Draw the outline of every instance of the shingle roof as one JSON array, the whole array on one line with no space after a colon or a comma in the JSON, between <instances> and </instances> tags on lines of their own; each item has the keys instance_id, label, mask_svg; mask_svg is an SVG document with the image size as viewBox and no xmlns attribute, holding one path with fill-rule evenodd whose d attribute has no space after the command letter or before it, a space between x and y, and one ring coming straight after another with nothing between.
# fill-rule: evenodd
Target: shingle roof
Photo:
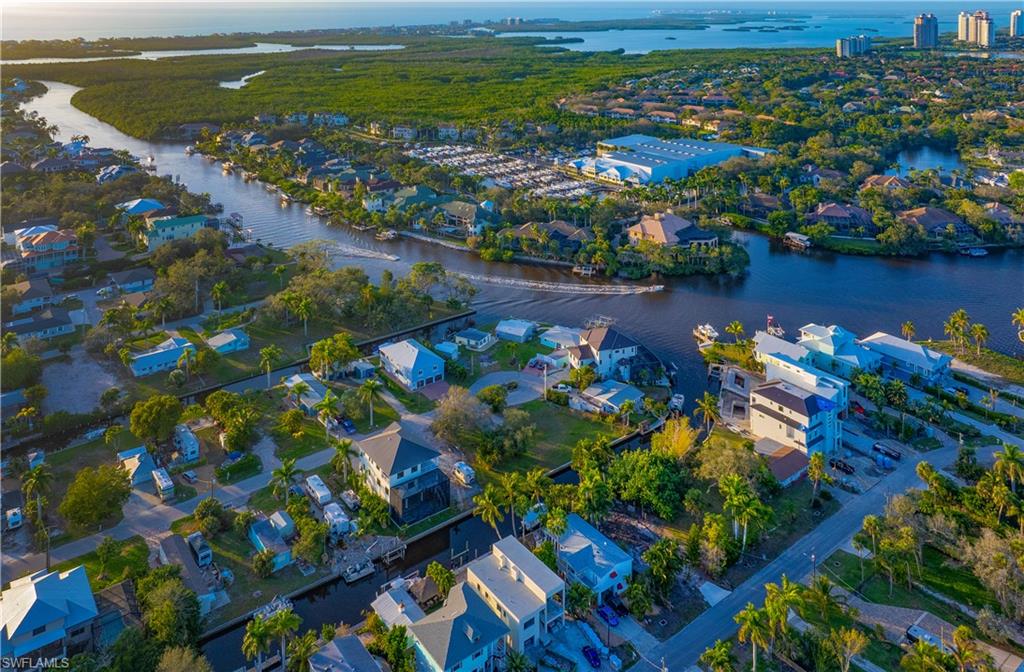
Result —
<instances>
[{"instance_id":1,"label":"shingle roof","mask_svg":"<svg viewBox=\"0 0 1024 672\"><path fill-rule=\"evenodd\" d=\"M558 539L561 559L571 566L579 576L589 577L595 582L612 570L616 565L632 560L628 554L574 512L566 518L566 530Z\"/></svg>"},{"instance_id":2,"label":"shingle roof","mask_svg":"<svg viewBox=\"0 0 1024 672\"><path fill-rule=\"evenodd\" d=\"M382 668L364 646L357 635L347 635L343 637L338 637L325 645L309 659L309 666L310 672L380 672Z\"/></svg>"},{"instance_id":3,"label":"shingle roof","mask_svg":"<svg viewBox=\"0 0 1024 672\"><path fill-rule=\"evenodd\" d=\"M589 345L592 350L596 352L628 348L638 346L637 342L613 328L609 327L597 327L583 332L581 335L582 341Z\"/></svg>"},{"instance_id":4,"label":"shingle roof","mask_svg":"<svg viewBox=\"0 0 1024 672\"><path fill-rule=\"evenodd\" d=\"M413 466L420 465L437 457L440 453L435 450L412 441L401 436L401 428L398 423L394 423L383 432L359 442L359 449L386 474L391 475L399 473Z\"/></svg>"},{"instance_id":5,"label":"shingle roof","mask_svg":"<svg viewBox=\"0 0 1024 672\"><path fill-rule=\"evenodd\" d=\"M48 630L40 635L32 636L34 630L56 620L62 620L62 628L67 629L89 621L97 615L97 608L83 565L65 572L49 572L42 570L11 582L10 587L0 595L0 639L5 655L23 655L63 637L65 631L60 628ZM11 639L29 636L16 647L11 647Z\"/></svg>"},{"instance_id":6,"label":"shingle roof","mask_svg":"<svg viewBox=\"0 0 1024 672\"><path fill-rule=\"evenodd\" d=\"M18 298L23 301L52 296L52 290L48 281L45 278L41 279L32 279L14 284L13 287L18 293Z\"/></svg>"},{"instance_id":7,"label":"shingle roof","mask_svg":"<svg viewBox=\"0 0 1024 672\"><path fill-rule=\"evenodd\" d=\"M109 277L115 284L120 285L155 279L155 274L151 269L143 267L139 267L118 272L111 273Z\"/></svg>"},{"instance_id":8,"label":"shingle roof","mask_svg":"<svg viewBox=\"0 0 1024 672\"><path fill-rule=\"evenodd\" d=\"M486 604L469 586L462 582L453 587L442 607L409 627L409 631L420 643L422 647L439 667L445 670L508 634L508 629Z\"/></svg>"},{"instance_id":9,"label":"shingle roof","mask_svg":"<svg viewBox=\"0 0 1024 672\"><path fill-rule=\"evenodd\" d=\"M806 417L810 418L822 411L830 410L834 405L830 401L790 383L779 380L772 380L755 387L752 392Z\"/></svg>"},{"instance_id":10,"label":"shingle roof","mask_svg":"<svg viewBox=\"0 0 1024 672\"><path fill-rule=\"evenodd\" d=\"M882 332L878 332L860 341L861 345L882 355L903 361L923 369L930 371L940 368L952 359L950 356L895 336Z\"/></svg>"}]
</instances>

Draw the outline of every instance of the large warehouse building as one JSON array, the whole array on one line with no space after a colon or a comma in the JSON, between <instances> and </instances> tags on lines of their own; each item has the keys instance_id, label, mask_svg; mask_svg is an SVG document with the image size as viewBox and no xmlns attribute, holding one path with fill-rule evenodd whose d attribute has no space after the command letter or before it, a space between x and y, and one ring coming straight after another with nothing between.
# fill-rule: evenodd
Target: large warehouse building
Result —
<instances>
[{"instance_id":1,"label":"large warehouse building","mask_svg":"<svg viewBox=\"0 0 1024 672\"><path fill-rule=\"evenodd\" d=\"M636 185L661 182L666 179L681 179L705 167L717 164L736 156L762 157L773 150L685 138L673 139L662 139L640 134L635 134L601 141L597 146L597 156L581 158L571 162L566 166L587 177L618 184Z\"/></svg>"}]
</instances>

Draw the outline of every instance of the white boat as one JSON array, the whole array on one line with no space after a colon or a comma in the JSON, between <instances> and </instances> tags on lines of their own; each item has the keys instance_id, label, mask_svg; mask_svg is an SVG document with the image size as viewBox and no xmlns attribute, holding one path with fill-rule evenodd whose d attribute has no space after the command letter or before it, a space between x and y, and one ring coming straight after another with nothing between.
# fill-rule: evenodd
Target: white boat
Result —
<instances>
[{"instance_id":1,"label":"white boat","mask_svg":"<svg viewBox=\"0 0 1024 672\"><path fill-rule=\"evenodd\" d=\"M311 216L315 214L314 210L312 206L307 206L305 209L305 214Z\"/></svg>"},{"instance_id":2,"label":"white boat","mask_svg":"<svg viewBox=\"0 0 1024 672\"><path fill-rule=\"evenodd\" d=\"M987 256L988 252L985 248L974 247L969 249L969 256L974 257L980 257Z\"/></svg>"},{"instance_id":3,"label":"white boat","mask_svg":"<svg viewBox=\"0 0 1024 672\"><path fill-rule=\"evenodd\" d=\"M253 618L259 618L268 619L276 613L289 610L293 608L293 602L287 598L279 596L275 596L269 603L260 607L253 612Z\"/></svg>"},{"instance_id":4,"label":"white boat","mask_svg":"<svg viewBox=\"0 0 1024 672\"><path fill-rule=\"evenodd\" d=\"M233 228L241 230L243 223L243 216L237 212L233 212L226 218L225 222Z\"/></svg>"},{"instance_id":5,"label":"white boat","mask_svg":"<svg viewBox=\"0 0 1024 672\"><path fill-rule=\"evenodd\" d=\"M281 193L280 198L281 203L284 204L288 204L292 202L292 197L286 193Z\"/></svg>"},{"instance_id":6,"label":"white boat","mask_svg":"<svg viewBox=\"0 0 1024 672\"><path fill-rule=\"evenodd\" d=\"M693 329L693 334L700 345L709 345L715 342L719 337L719 332L709 323L707 324L699 325Z\"/></svg>"},{"instance_id":7,"label":"white boat","mask_svg":"<svg viewBox=\"0 0 1024 672\"><path fill-rule=\"evenodd\" d=\"M225 174L229 174L233 172L234 164L229 161L225 161L222 165L222 172Z\"/></svg>"},{"instance_id":8,"label":"white boat","mask_svg":"<svg viewBox=\"0 0 1024 672\"><path fill-rule=\"evenodd\" d=\"M189 156L193 155L196 151L194 146L190 145L189 145L185 147L184 153Z\"/></svg>"},{"instance_id":9,"label":"white boat","mask_svg":"<svg viewBox=\"0 0 1024 672\"><path fill-rule=\"evenodd\" d=\"M399 235L397 231L393 229L386 229L379 232L375 236L377 240L384 241L394 240Z\"/></svg>"},{"instance_id":10,"label":"white boat","mask_svg":"<svg viewBox=\"0 0 1024 672\"><path fill-rule=\"evenodd\" d=\"M367 559L348 566L342 572L342 577L347 584L353 583L363 578L373 575L376 570L372 561Z\"/></svg>"},{"instance_id":11,"label":"white boat","mask_svg":"<svg viewBox=\"0 0 1024 672\"><path fill-rule=\"evenodd\" d=\"M769 314L767 317L766 332L771 335L780 338L785 337L785 331L775 320L773 316Z\"/></svg>"},{"instance_id":12,"label":"white boat","mask_svg":"<svg viewBox=\"0 0 1024 672\"><path fill-rule=\"evenodd\" d=\"M682 393L677 393L672 395L668 403L669 410L680 412L684 412L685 397Z\"/></svg>"}]
</instances>

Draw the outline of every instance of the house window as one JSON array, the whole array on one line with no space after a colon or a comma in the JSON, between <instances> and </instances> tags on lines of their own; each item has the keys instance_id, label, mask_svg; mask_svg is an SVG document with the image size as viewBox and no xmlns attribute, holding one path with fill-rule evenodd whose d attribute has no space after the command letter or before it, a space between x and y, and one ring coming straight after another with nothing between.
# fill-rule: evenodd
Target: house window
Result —
<instances>
[{"instance_id":1,"label":"house window","mask_svg":"<svg viewBox=\"0 0 1024 672\"><path fill-rule=\"evenodd\" d=\"M533 626L535 622L535 617L532 617L523 623L523 629L527 629Z\"/></svg>"},{"instance_id":2,"label":"house window","mask_svg":"<svg viewBox=\"0 0 1024 672\"><path fill-rule=\"evenodd\" d=\"M479 658L483 655L483 651L476 651L478 652L474 653L473 658L474 660Z\"/></svg>"},{"instance_id":3,"label":"house window","mask_svg":"<svg viewBox=\"0 0 1024 672\"><path fill-rule=\"evenodd\" d=\"M35 628L32 632L32 636L37 636L44 633L46 630L46 625Z\"/></svg>"}]
</instances>

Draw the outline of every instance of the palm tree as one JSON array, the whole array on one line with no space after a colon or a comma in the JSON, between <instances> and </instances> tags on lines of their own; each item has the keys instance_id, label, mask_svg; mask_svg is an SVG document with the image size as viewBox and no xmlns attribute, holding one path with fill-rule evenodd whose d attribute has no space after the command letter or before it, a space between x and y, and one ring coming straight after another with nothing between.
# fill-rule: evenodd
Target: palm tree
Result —
<instances>
[{"instance_id":1,"label":"palm tree","mask_svg":"<svg viewBox=\"0 0 1024 672\"><path fill-rule=\"evenodd\" d=\"M737 321L733 321L725 327L725 332L734 336L735 342L739 342L744 333L744 328L741 322Z\"/></svg>"},{"instance_id":2,"label":"palm tree","mask_svg":"<svg viewBox=\"0 0 1024 672\"><path fill-rule=\"evenodd\" d=\"M279 285L279 289L283 289L283 279L288 269L283 265L278 265L274 268L273 273L278 279Z\"/></svg>"},{"instance_id":3,"label":"palm tree","mask_svg":"<svg viewBox=\"0 0 1024 672\"><path fill-rule=\"evenodd\" d=\"M222 308L222 304L227 295L229 288L226 282L223 281L219 281L212 286L211 291L211 296L217 308L218 312L220 312Z\"/></svg>"},{"instance_id":4,"label":"palm tree","mask_svg":"<svg viewBox=\"0 0 1024 672\"><path fill-rule=\"evenodd\" d=\"M543 468L536 468L527 472L523 480L523 489L526 495L536 503L540 501L552 483L552 481Z\"/></svg>"},{"instance_id":5,"label":"palm tree","mask_svg":"<svg viewBox=\"0 0 1024 672\"><path fill-rule=\"evenodd\" d=\"M719 398L709 391L705 391L702 397L696 401L696 408L694 412L694 417L698 414L702 416L706 432L710 432L712 423L720 419L720 415L718 407Z\"/></svg>"},{"instance_id":6,"label":"palm tree","mask_svg":"<svg viewBox=\"0 0 1024 672\"><path fill-rule=\"evenodd\" d=\"M7 355L18 346L17 336L14 332L6 331L0 337L0 353Z\"/></svg>"},{"instance_id":7,"label":"palm tree","mask_svg":"<svg viewBox=\"0 0 1024 672\"><path fill-rule=\"evenodd\" d=\"M287 652L286 642L287 638L294 634L300 625L302 619L290 608L275 612L268 620L268 625L271 633L279 638L280 646L281 663L280 667L283 671L287 669L286 650Z\"/></svg>"},{"instance_id":8,"label":"palm tree","mask_svg":"<svg viewBox=\"0 0 1024 672\"><path fill-rule=\"evenodd\" d=\"M310 629L303 635L292 640L287 647L291 669L297 672L310 672L310 660L318 651L320 647L316 633Z\"/></svg>"},{"instance_id":9,"label":"palm tree","mask_svg":"<svg viewBox=\"0 0 1024 672\"><path fill-rule=\"evenodd\" d=\"M952 641L953 645L950 654L960 672L966 672L970 670L982 670L992 663L991 656L981 648L969 626L961 625L955 629L952 635Z\"/></svg>"},{"instance_id":10,"label":"palm tree","mask_svg":"<svg viewBox=\"0 0 1024 672\"><path fill-rule=\"evenodd\" d=\"M818 574L813 579L811 585L806 592L806 599L814 604L819 608L822 620L827 622L829 613L835 608L838 607L845 598L837 595L833 593L834 584L824 575Z\"/></svg>"},{"instance_id":11,"label":"palm tree","mask_svg":"<svg viewBox=\"0 0 1024 672\"><path fill-rule=\"evenodd\" d=\"M242 651L248 660L256 659L255 669L259 672L263 670L263 654L268 650L271 637L271 632L267 620L261 616L257 616L247 623L242 644Z\"/></svg>"},{"instance_id":12,"label":"palm tree","mask_svg":"<svg viewBox=\"0 0 1024 672\"><path fill-rule=\"evenodd\" d=\"M901 326L901 333L904 339L911 341L916 333L916 327L912 321L904 321Z\"/></svg>"},{"instance_id":13,"label":"palm tree","mask_svg":"<svg viewBox=\"0 0 1024 672\"><path fill-rule=\"evenodd\" d=\"M52 474L47 464L43 463L27 471L22 478L22 487L26 500L34 499L36 506L36 527L46 533L46 570L50 570L50 550L49 535L45 524L43 502L52 482Z\"/></svg>"},{"instance_id":14,"label":"palm tree","mask_svg":"<svg viewBox=\"0 0 1024 672\"><path fill-rule=\"evenodd\" d=\"M1016 493L1015 485L1018 479L1024 478L1024 451L1015 445L1003 442L1003 451L995 453L994 471L1003 478L1009 478L1012 492Z\"/></svg>"},{"instance_id":15,"label":"palm tree","mask_svg":"<svg viewBox=\"0 0 1024 672\"><path fill-rule=\"evenodd\" d=\"M530 659L524 654L514 650L509 650L505 657L505 672L533 672L536 668Z\"/></svg>"},{"instance_id":16,"label":"palm tree","mask_svg":"<svg viewBox=\"0 0 1024 672\"><path fill-rule=\"evenodd\" d=\"M507 506L511 517L512 529L513 536L516 536L516 510L523 498L523 484L521 476L518 472L510 472L501 475L498 484L498 490L502 503Z\"/></svg>"},{"instance_id":17,"label":"palm tree","mask_svg":"<svg viewBox=\"0 0 1024 672\"><path fill-rule=\"evenodd\" d=\"M748 603L744 609L735 615L734 619L739 625L738 638L741 643L751 642L753 657L753 672L757 672L758 647L767 648L769 637L769 628L766 615L764 611L756 609L753 603Z\"/></svg>"},{"instance_id":18,"label":"palm tree","mask_svg":"<svg viewBox=\"0 0 1024 672\"><path fill-rule=\"evenodd\" d=\"M882 521L877 515L869 514L864 517L862 524L862 529L867 536L871 539L872 545L872 553L877 556L878 551L877 544L882 532Z\"/></svg>"},{"instance_id":19,"label":"palm tree","mask_svg":"<svg viewBox=\"0 0 1024 672\"><path fill-rule=\"evenodd\" d=\"M343 439L332 442L335 452L331 459L331 464L336 473L341 473L344 483L348 483L348 476L352 457L358 456L358 451L353 446L353 441L349 439Z\"/></svg>"},{"instance_id":20,"label":"palm tree","mask_svg":"<svg viewBox=\"0 0 1024 672\"><path fill-rule=\"evenodd\" d=\"M267 389L271 388L270 375L271 371L276 363L282 358L284 354L281 348L275 344L271 344L261 349L259 355L260 355L259 364L260 368L266 372L267 380Z\"/></svg>"},{"instance_id":21,"label":"palm tree","mask_svg":"<svg viewBox=\"0 0 1024 672\"><path fill-rule=\"evenodd\" d=\"M755 494L742 500L736 512L737 520L742 528L742 537L741 552L745 551L748 535L748 529L751 524L760 525L769 520L772 514L772 510L757 498Z\"/></svg>"},{"instance_id":22,"label":"palm tree","mask_svg":"<svg viewBox=\"0 0 1024 672\"><path fill-rule=\"evenodd\" d=\"M785 634L788 628L788 613L790 608L797 608L803 605L804 601L802 595L801 586L789 580L787 576L783 574L780 584L771 583L766 585L765 609L768 618L773 646L776 636Z\"/></svg>"},{"instance_id":23,"label":"palm tree","mask_svg":"<svg viewBox=\"0 0 1024 672\"><path fill-rule=\"evenodd\" d=\"M332 419L338 412L338 405L339 401L337 396L332 390L328 388L320 401L313 405L313 408L317 413L325 427L325 441L330 442L330 435L329 426Z\"/></svg>"},{"instance_id":24,"label":"palm tree","mask_svg":"<svg viewBox=\"0 0 1024 672\"><path fill-rule=\"evenodd\" d=\"M947 669L948 656L936 646L922 639L917 641L912 649L904 655L900 662L901 668L907 672L941 672Z\"/></svg>"},{"instance_id":25,"label":"palm tree","mask_svg":"<svg viewBox=\"0 0 1024 672\"><path fill-rule=\"evenodd\" d=\"M289 458L282 461L281 465L272 471L272 481L276 487L283 488L285 495L285 503L286 509L288 504L291 486L294 482L299 472L296 466L296 458Z\"/></svg>"},{"instance_id":26,"label":"palm tree","mask_svg":"<svg viewBox=\"0 0 1024 672\"><path fill-rule=\"evenodd\" d=\"M970 326L970 335L976 346L976 353L979 357L981 355L981 351L990 336L988 329L982 323L975 323Z\"/></svg>"},{"instance_id":27,"label":"palm tree","mask_svg":"<svg viewBox=\"0 0 1024 672\"><path fill-rule=\"evenodd\" d=\"M504 519L504 517L499 504L500 500L500 495L493 485L487 485L483 491L474 497L474 503L476 507L475 513L484 522L492 527L500 540L501 536L498 526Z\"/></svg>"},{"instance_id":28,"label":"palm tree","mask_svg":"<svg viewBox=\"0 0 1024 672\"><path fill-rule=\"evenodd\" d=\"M732 653L732 644L728 641L716 640L715 644L705 650L698 661L712 672L734 672L736 661Z\"/></svg>"},{"instance_id":29,"label":"palm tree","mask_svg":"<svg viewBox=\"0 0 1024 672\"><path fill-rule=\"evenodd\" d=\"M297 317L303 320L303 326L304 336L308 336L308 320L312 315L314 307L313 301L308 297L303 297L297 302L295 309L295 313Z\"/></svg>"},{"instance_id":30,"label":"palm tree","mask_svg":"<svg viewBox=\"0 0 1024 672\"><path fill-rule=\"evenodd\" d=\"M311 392L312 388L306 382L299 380L291 386L288 392L288 396L292 399L296 406L299 406L304 396Z\"/></svg>"},{"instance_id":31,"label":"palm tree","mask_svg":"<svg viewBox=\"0 0 1024 672\"><path fill-rule=\"evenodd\" d=\"M869 642L868 638L860 629L850 627L831 631L825 642L826 647L836 658L842 672L848 672L851 664L852 658L860 654L867 646Z\"/></svg>"},{"instance_id":32,"label":"palm tree","mask_svg":"<svg viewBox=\"0 0 1024 672\"><path fill-rule=\"evenodd\" d=\"M374 420L374 405L382 396L381 387L382 389L382 383L374 378L370 378L363 382L357 390L358 399L363 403L367 404L369 408L370 426L372 429L375 425Z\"/></svg>"},{"instance_id":33,"label":"palm tree","mask_svg":"<svg viewBox=\"0 0 1024 672\"><path fill-rule=\"evenodd\" d=\"M167 316L171 314L174 309L174 305L170 298L166 296L162 296L152 303L152 312L160 318L162 327L165 326Z\"/></svg>"},{"instance_id":34,"label":"palm tree","mask_svg":"<svg viewBox=\"0 0 1024 672\"><path fill-rule=\"evenodd\" d=\"M1012 314L1011 319L1011 323L1018 328L1018 338L1024 343L1024 307L1016 309Z\"/></svg>"},{"instance_id":35,"label":"palm tree","mask_svg":"<svg viewBox=\"0 0 1024 672\"><path fill-rule=\"evenodd\" d=\"M830 482L831 478L826 470L824 454L819 451L812 453L810 458L807 473L808 479L813 483L812 498L812 502L818 495L822 482Z\"/></svg>"},{"instance_id":36,"label":"palm tree","mask_svg":"<svg viewBox=\"0 0 1024 672\"><path fill-rule=\"evenodd\" d=\"M196 360L196 351L192 348L185 348L182 352L177 361L178 368L184 368L187 376L190 379L192 368Z\"/></svg>"}]
</instances>

